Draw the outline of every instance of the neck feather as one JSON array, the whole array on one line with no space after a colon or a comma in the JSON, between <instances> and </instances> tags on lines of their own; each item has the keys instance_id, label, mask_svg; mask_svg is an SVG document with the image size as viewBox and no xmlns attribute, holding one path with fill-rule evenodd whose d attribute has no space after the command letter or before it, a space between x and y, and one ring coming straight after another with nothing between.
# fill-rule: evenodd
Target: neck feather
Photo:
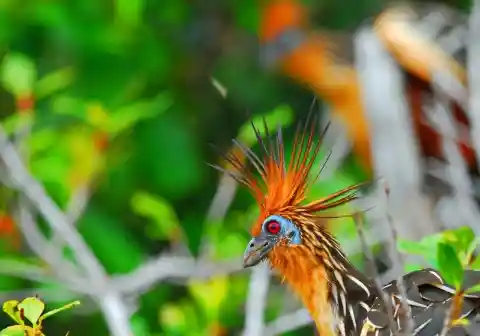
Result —
<instances>
[{"instance_id":1,"label":"neck feather","mask_svg":"<svg viewBox=\"0 0 480 336\"><path fill-rule=\"evenodd\" d=\"M340 323L344 322L344 317L341 313L349 308L349 304L357 304L361 301L366 302L373 295L374 287L370 281L359 272L349 261L337 242L328 232L315 232L315 242L310 241L308 236L304 235L308 240L300 246L284 246L275 248L270 257L271 266L277 270L300 298L314 320L320 335L337 335L337 329Z\"/></svg>"}]
</instances>

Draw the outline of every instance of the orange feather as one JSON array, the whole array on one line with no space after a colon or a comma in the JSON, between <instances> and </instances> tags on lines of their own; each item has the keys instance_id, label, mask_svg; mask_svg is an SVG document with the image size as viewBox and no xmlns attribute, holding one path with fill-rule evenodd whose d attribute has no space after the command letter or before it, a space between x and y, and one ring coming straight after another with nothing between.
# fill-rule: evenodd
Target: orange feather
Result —
<instances>
[{"instance_id":1,"label":"orange feather","mask_svg":"<svg viewBox=\"0 0 480 336\"><path fill-rule=\"evenodd\" d=\"M256 133L258 142L263 150L263 161L245 145L235 142L240 151L234 151L225 158L233 168L229 172L238 182L247 186L256 200L261 212L258 222L252 229L252 234L258 234L261 224L265 218L272 214L287 212L292 208L296 212L310 214L331 209L353 200L356 196L355 192L361 184L354 185L339 191L324 198L302 205L312 181L309 181L309 175L319 152L323 137L328 127L318 136L316 129L317 122L313 121L308 131L306 126L302 133L298 127L294 140L292 152L288 164L285 155L281 129L277 132L275 141L270 140L270 133L266 124L264 126L269 139L265 142L253 124L252 125ZM256 177L251 170L252 165L260 178ZM242 162L243 155L248 159L247 165ZM319 141L314 140L319 136ZM244 154L239 156L240 152Z\"/></svg>"}]
</instances>

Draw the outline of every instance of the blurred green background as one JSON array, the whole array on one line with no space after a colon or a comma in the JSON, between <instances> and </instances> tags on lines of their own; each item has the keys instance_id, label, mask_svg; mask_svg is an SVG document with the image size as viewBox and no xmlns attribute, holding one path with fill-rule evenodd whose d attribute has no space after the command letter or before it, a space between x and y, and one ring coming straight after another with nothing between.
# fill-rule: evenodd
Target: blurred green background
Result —
<instances>
[{"instance_id":1,"label":"blurred green background","mask_svg":"<svg viewBox=\"0 0 480 336\"><path fill-rule=\"evenodd\" d=\"M88 205L77 223L78 229L110 274L124 274L164 252L199 255L202 241L207 239L211 247L209 257L215 260L240 260L249 237L248 230L255 219L256 210L251 197L243 190L239 191L225 217L210 221L207 215L222 175L205 163L220 164L218 151L227 152L234 137L251 138L251 131L243 127L251 117L266 116L269 122L284 124L287 146L291 142L294 128L289 127L308 113L313 97L311 93L288 80L259 66L256 33L259 10L259 1L114 0L108 1L0 0L0 114L4 128L13 135L23 126L32 124L31 133L22 140L21 147L30 170L63 210L81 190L89 189ZM205 280L184 279L160 282L140 295L132 322L137 335L234 335L243 329L249 271ZM381 0L310 1L319 27L350 30L383 4ZM45 326L48 335L103 335L108 333L101 314L87 299L83 307L48 320ZM28 249L16 229L12 212L12 191L4 186L0 192L2 259L42 265ZM83 296L66 291L60 284L46 284L25 279L0 275L0 292L3 299L39 293L51 308ZM352 158L331 177L316 184L309 197L315 198L363 179ZM269 295L267 320L272 320L287 309L284 300L292 301L291 295L275 281ZM349 239L355 230L348 219L341 219L338 226L341 240ZM290 334L311 334L313 329L306 327ZM9 324L7 316L0 316L0 327ZM467 8L468 2L455 4ZM361 267L361 258L355 258L356 263Z\"/></svg>"}]
</instances>

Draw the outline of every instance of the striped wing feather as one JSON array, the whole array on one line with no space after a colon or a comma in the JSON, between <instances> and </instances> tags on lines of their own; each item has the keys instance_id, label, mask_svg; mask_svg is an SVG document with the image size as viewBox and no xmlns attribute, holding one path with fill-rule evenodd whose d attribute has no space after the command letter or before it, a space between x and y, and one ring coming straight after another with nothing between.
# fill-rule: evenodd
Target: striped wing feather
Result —
<instances>
[{"instance_id":1,"label":"striped wing feather","mask_svg":"<svg viewBox=\"0 0 480 336\"><path fill-rule=\"evenodd\" d=\"M438 272L432 269L425 269L407 274L403 277L407 295L407 301L411 309L414 328L414 336L430 336L441 335L445 320L449 313L455 289L447 284ZM405 329L406 318L399 301L400 294L396 281L392 281L383 288L391 301L396 330L390 330L388 314L383 299L377 294L368 310L356 318L363 326L360 336L389 336ZM475 319L479 317L480 303L480 293L465 295L459 318L467 318L471 324L465 326L459 325L450 329L447 335L456 336L474 336L480 334L480 324L475 323ZM467 271L465 275L465 287L480 282L480 271Z\"/></svg>"}]
</instances>

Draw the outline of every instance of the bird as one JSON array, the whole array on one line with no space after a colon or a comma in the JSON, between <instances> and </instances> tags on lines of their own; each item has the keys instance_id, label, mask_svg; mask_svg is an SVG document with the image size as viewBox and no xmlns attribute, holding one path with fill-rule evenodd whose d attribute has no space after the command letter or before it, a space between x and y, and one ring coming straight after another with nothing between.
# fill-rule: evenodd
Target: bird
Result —
<instances>
[{"instance_id":1,"label":"bird","mask_svg":"<svg viewBox=\"0 0 480 336\"><path fill-rule=\"evenodd\" d=\"M353 152L367 174L373 177L373 170L371 146L371 136L362 101L359 77L353 63L353 56L348 54L354 39L325 31L314 30L309 21L307 8L298 0L266 0L262 5L258 32L262 62L268 68L273 69L310 89L332 107L332 116L344 125L353 148ZM468 86L466 72L464 66L464 55L450 56L434 40L423 35L414 25L421 18L435 10L429 7L402 3L389 6L374 18L372 27L377 36L400 66L406 75L406 91L418 144L423 157L444 160L441 136L428 122L423 109L424 97L432 97L432 78L435 73L447 69L459 83ZM454 115L461 131L456 143L472 174L478 175L476 158L468 130L470 124L464 110L455 103L454 108ZM454 22L461 21L461 15L456 16L445 7L440 7ZM451 25L444 29L449 33L455 26Z\"/></svg>"},{"instance_id":2,"label":"bird","mask_svg":"<svg viewBox=\"0 0 480 336\"><path fill-rule=\"evenodd\" d=\"M285 151L281 127L274 132L264 123L266 137L262 138L257 127L252 123L260 153L256 154L253 148L234 140L237 151L229 151L224 157L230 164L226 172L251 193L259 209L259 214L251 228L251 238L244 252L243 267L249 268L265 262L278 273L299 297L311 316L319 336L371 336L396 335L397 331L405 329L409 321L413 321L413 334L419 336L440 335L446 314L455 298L455 289L448 284L438 271L428 268L406 274L403 278L412 319L408 319L407 309L400 305L400 285L393 281L380 288L369 278L352 265L331 231L328 222L332 217L329 212L360 197L359 191L367 182L356 184L340 190L321 199L307 202L308 190L318 178L323 168L317 169L314 163L320 151L320 147L327 128L321 131L315 117L297 125L290 156ZM463 296L463 304L457 314L459 318L472 319L478 315L480 307L480 292ZM451 327L449 335L475 336L460 325ZM471 283L478 283L480 278L479 272L469 270L464 277ZM383 301L383 295L387 295L387 301Z\"/></svg>"}]
</instances>

